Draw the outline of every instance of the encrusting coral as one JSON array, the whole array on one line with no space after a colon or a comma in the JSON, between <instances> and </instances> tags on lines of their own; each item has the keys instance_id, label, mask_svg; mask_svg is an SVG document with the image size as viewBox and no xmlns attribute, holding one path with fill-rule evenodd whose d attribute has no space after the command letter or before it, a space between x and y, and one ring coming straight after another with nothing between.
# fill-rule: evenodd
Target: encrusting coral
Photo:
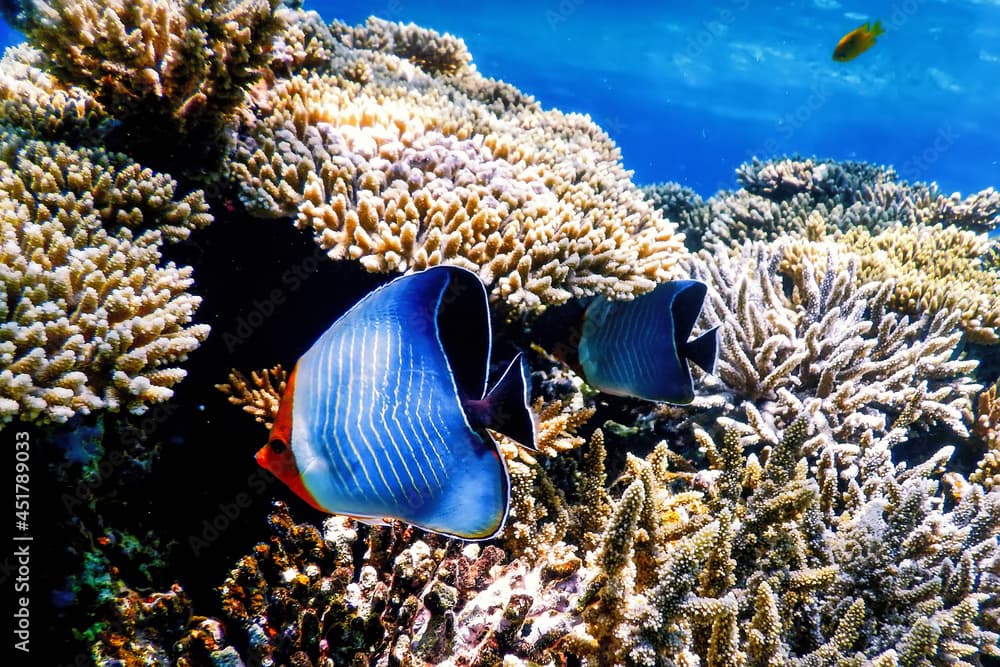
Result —
<instances>
[{"instance_id":1,"label":"encrusting coral","mask_svg":"<svg viewBox=\"0 0 1000 667\"><path fill-rule=\"evenodd\" d=\"M182 360L207 337L209 326L190 324L201 299L186 292L192 283L191 268L161 262L162 239L178 240L211 220L199 192L177 201L173 179L144 169L121 156L94 149L72 149L64 144L28 140L12 130L0 135L0 311L0 424L16 417L24 421L61 422L78 413L102 409L143 412L149 404L168 399L186 371L172 365Z\"/></svg>"},{"instance_id":2,"label":"encrusting coral","mask_svg":"<svg viewBox=\"0 0 1000 667\"><path fill-rule=\"evenodd\" d=\"M469 63L460 40L383 22L371 22L363 28L332 30L343 39L327 46L335 51L326 66L299 70L287 78L278 75L290 69L286 52L267 84L253 90L253 119L244 123L232 169L249 211L262 216L296 216L296 225L311 232L332 259L356 259L372 272L417 270L445 261L477 271L497 301L515 311L530 310L601 292L625 298L648 290L657 282L677 275L677 261L686 254L676 229L647 203L620 163L620 153L608 136L583 116L542 110L538 104L500 84L482 78ZM387 52L351 47L347 44L386 48Z\"/></svg>"}]
</instances>

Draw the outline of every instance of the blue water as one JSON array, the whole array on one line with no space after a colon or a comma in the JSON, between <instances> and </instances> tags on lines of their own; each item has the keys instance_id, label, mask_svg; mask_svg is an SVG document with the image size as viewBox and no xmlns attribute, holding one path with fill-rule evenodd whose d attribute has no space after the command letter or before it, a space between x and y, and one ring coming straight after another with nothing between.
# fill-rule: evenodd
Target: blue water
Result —
<instances>
[{"instance_id":1,"label":"blue water","mask_svg":"<svg viewBox=\"0 0 1000 667\"><path fill-rule=\"evenodd\" d=\"M616 3L591 0L489 3L427 2L384 0L377 2L306 2L304 7L355 24L371 14L453 33L465 39L481 73L508 81L536 97L545 106L590 114L620 145L625 165L634 171L637 183L677 180L708 196L721 187L735 187L733 168L750 157L791 153L892 164L908 180L935 180L946 190L967 193L1000 183L1000 134L994 130L1000 103L1000 6L996 0L839 2L835 0L772 3L732 0L709 2ZM873 48L853 61L839 64L830 58L837 39L867 20L881 18L887 31ZM1 36L10 44L17 36L9 32Z\"/></svg>"}]
</instances>

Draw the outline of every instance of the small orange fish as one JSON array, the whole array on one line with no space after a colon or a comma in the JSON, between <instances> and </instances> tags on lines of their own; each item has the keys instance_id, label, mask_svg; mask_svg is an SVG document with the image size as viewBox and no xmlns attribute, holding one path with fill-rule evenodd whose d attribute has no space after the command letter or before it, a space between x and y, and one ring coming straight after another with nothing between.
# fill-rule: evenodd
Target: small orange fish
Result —
<instances>
[{"instance_id":1,"label":"small orange fish","mask_svg":"<svg viewBox=\"0 0 1000 667\"><path fill-rule=\"evenodd\" d=\"M875 42L877 36L885 34L880 20L876 20L874 26L867 22L863 25L850 32L840 39L833 53L833 59L840 62L845 62L853 59L871 47Z\"/></svg>"}]
</instances>

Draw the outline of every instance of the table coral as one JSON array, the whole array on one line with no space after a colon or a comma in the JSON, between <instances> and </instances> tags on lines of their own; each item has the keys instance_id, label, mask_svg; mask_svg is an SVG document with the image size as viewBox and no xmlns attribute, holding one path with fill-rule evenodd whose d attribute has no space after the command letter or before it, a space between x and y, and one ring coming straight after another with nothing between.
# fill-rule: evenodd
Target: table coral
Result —
<instances>
[{"instance_id":1,"label":"table coral","mask_svg":"<svg viewBox=\"0 0 1000 667\"><path fill-rule=\"evenodd\" d=\"M681 239L632 184L612 140L585 117L542 110L537 103L502 84L482 78L467 62L460 40L409 27L372 21L363 28L338 28L333 59L324 67L304 68L287 77L275 70L267 85L253 90L253 119L244 123L232 169L249 211L264 216L296 216L296 225L309 231L333 259L357 259L370 271L417 270L445 261L476 270L500 303L521 312L596 293L627 297L649 290L657 282L677 275L677 260L685 255ZM387 49L352 48L350 43Z\"/></svg>"},{"instance_id":2,"label":"table coral","mask_svg":"<svg viewBox=\"0 0 1000 667\"><path fill-rule=\"evenodd\" d=\"M971 397L981 388L968 377L978 362L956 358L961 337L960 312L941 310L912 321L886 309L886 300L893 289L892 282L857 284L858 259L833 243L812 245L813 254L800 254L791 266L781 271L786 246L779 243L746 243L730 251L719 245L713 254L703 250L692 262L692 275L708 282L709 292L703 313L706 326L720 326L720 353L716 373L724 391L731 392L731 405L750 400L760 407L766 421L780 428L804 411L820 424L823 436L852 442L869 430L876 438L887 434L902 414L908 413L909 425L941 424L965 438L971 418ZM786 292L784 280L791 280L791 290Z\"/></svg>"},{"instance_id":3,"label":"table coral","mask_svg":"<svg viewBox=\"0 0 1000 667\"><path fill-rule=\"evenodd\" d=\"M192 269L160 261L163 237L179 240L210 220L199 192L177 202L172 179L143 169L124 158L98 150L72 149L65 145L27 140L12 131L0 134L0 251L0 381L0 421L64 421L73 415L99 409L144 411L148 404L168 399L186 371L172 365L183 360L207 337L209 326L190 324L201 299L188 293Z\"/></svg>"}]
</instances>

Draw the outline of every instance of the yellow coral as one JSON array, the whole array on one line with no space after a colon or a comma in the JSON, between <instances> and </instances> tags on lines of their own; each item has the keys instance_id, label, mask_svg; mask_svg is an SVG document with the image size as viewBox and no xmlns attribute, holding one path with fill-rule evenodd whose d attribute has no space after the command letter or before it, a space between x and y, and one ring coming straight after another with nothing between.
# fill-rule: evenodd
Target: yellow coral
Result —
<instances>
[{"instance_id":1,"label":"yellow coral","mask_svg":"<svg viewBox=\"0 0 1000 667\"><path fill-rule=\"evenodd\" d=\"M94 97L80 87L64 84L42 69L42 58L41 53L25 44L7 50L0 62L0 123L27 129L32 136L42 138L86 137L97 133L110 118Z\"/></svg>"},{"instance_id":2,"label":"yellow coral","mask_svg":"<svg viewBox=\"0 0 1000 667\"><path fill-rule=\"evenodd\" d=\"M912 315L954 308L961 310L961 322L973 342L994 343L1000 341L1000 275L983 267L983 260L992 250L995 244L984 234L938 224L933 226L916 225L891 227L875 234L864 228L852 228L838 240L858 254L861 260L858 278L862 282L892 280L896 284L886 304L891 308Z\"/></svg>"},{"instance_id":3,"label":"yellow coral","mask_svg":"<svg viewBox=\"0 0 1000 667\"><path fill-rule=\"evenodd\" d=\"M285 390L288 374L279 364L271 368L252 372L249 380L235 368L229 373L229 383L215 385L221 391L227 396L230 403L241 407L247 413L253 415L256 421L271 430L278 413L282 396Z\"/></svg>"}]
</instances>

